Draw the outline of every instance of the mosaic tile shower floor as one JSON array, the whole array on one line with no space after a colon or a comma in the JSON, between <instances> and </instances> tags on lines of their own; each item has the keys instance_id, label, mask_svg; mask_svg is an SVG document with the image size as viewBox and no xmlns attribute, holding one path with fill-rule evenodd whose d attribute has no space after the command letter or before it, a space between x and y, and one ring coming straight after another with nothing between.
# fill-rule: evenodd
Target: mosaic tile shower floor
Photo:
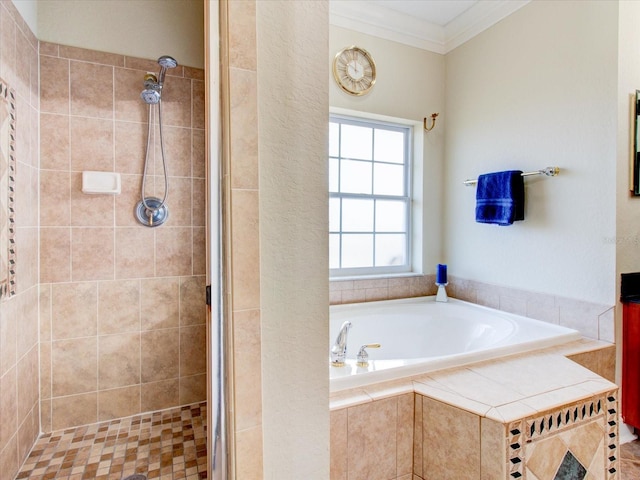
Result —
<instances>
[{"instance_id":1,"label":"mosaic tile shower floor","mask_svg":"<svg viewBox=\"0 0 640 480\"><path fill-rule=\"evenodd\" d=\"M145 475L147 479L172 480L201 480L207 478L206 423L206 402L199 403L158 412L153 412L42 435L38 440L15 480L29 479L36 480L120 480L135 474Z\"/></svg>"}]
</instances>

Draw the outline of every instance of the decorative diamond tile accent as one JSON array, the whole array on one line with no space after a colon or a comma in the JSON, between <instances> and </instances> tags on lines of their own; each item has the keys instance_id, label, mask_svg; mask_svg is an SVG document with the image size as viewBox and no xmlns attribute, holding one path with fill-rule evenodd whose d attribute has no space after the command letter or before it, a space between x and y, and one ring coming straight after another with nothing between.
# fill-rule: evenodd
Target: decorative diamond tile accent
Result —
<instances>
[{"instance_id":1,"label":"decorative diamond tile accent","mask_svg":"<svg viewBox=\"0 0 640 480\"><path fill-rule=\"evenodd\" d=\"M554 478L554 480L584 480L587 473L586 469L573 455L570 451L567 451L562 461Z\"/></svg>"},{"instance_id":2,"label":"decorative diamond tile accent","mask_svg":"<svg viewBox=\"0 0 640 480\"><path fill-rule=\"evenodd\" d=\"M596 478L604 478L608 480L618 480L618 414L617 391L612 391L600 396L590 398L535 417L528 417L508 424L507 433L507 470L509 479L524 478L527 470L527 453L537 441L556 435L564 436L572 434L575 427L588 424L596 421L604 433L604 447L606 451L606 472L596 473ZM558 468L555 480L584 480L588 472L585 468L568 448L567 453L561 463L558 457ZM577 467L576 463L583 468Z\"/></svg>"}]
</instances>

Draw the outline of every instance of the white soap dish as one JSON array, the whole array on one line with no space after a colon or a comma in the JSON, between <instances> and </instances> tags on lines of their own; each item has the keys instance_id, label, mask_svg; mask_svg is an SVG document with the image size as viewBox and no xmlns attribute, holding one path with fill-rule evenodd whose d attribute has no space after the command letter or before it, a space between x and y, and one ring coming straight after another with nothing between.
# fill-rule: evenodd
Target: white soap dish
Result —
<instances>
[{"instance_id":1,"label":"white soap dish","mask_svg":"<svg viewBox=\"0 0 640 480\"><path fill-rule=\"evenodd\" d=\"M121 193L121 178L119 173L111 172L88 171L84 171L82 178L82 192L86 194L107 194L116 195Z\"/></svg>"}]
</instances>

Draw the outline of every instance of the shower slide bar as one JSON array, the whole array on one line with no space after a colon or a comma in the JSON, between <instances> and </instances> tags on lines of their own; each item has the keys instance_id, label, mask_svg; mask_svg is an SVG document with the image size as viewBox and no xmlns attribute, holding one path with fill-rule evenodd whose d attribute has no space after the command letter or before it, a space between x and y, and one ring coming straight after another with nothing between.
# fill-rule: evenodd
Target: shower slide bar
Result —
<instances>
[{"instance_id":1,"label":"shower slide bar","mask_svg":"<svg viewBox=\"0 0 640 480\"><path fill-rule=\"evenodd\" d=\"M545 169L534 171L524 172L520 175L524 177L526 176L541 175L554 176L558 175L560 171L560 167L554 166L556 167L546 167ZM476 185L478 181L477 179L469 179L462 182L467 186Z\"/></svg>"}]
</instances>

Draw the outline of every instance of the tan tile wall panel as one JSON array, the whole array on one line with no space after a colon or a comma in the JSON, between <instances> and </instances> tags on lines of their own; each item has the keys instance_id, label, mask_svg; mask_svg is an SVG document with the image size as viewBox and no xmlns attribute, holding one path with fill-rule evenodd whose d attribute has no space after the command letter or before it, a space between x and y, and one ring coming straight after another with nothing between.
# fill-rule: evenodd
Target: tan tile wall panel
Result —
<instances>
[{"instance_id":1,"label":"tan tile wall panel","mask_svg":"<svg viewBox=\"0 0 640 480\"><path fill-rule=\"evenodd\" d=\"M155 61L52 44L41 43L40 66L45 83L41 91L40 114L41 126L40 256L41 367L42 429L47 431L206 400L206 366L204 286L205 282L205 224L204 71L181 66L168 72L163 97L163 120L169 176L169 221L156 230L138 225L132 210L139 199L145 155L148 107L139 99L144 73L159 70ZM82 194L81 183L83 170L114 171L122 174L122 194L117 196ZM165 191L157 127L153 136L145 194L161 197Z\"/></svg>"},{"instance_id":2,"label":"tan tile wall panel","mask_svg":"<svg viewBox=\"0 0 640 480\"><path fill-rule=\"evenodd\" d=\"M0 77L15 93L16 121L15 153L16 157L15 184L15 241L17 253L16 260L16 295L0 300L0 420L0 467L3 477L13 478L29 452L40 430L39 406L38 291L38 194L39 172L38 140L38 119L39 97L37 40L11 2L0 2Z\"/></svg>"},{"instance_id":3,"label":"tan tile wall panel","mask_svg":"<svg viewBox=\"0 0 640 480\"><path fill-rule=\"evenodd\" d=\"M330 480L344 480L365 478L369 480L396 480L411 479L413 466L414 438L414 394L411 393L371 402L344 409L332 411L330 419L331 449Z\"/></svg>"},{"instance_id":4,"label":"tan tile wall panel","mask_svg":"<svg viewBox=\"0 0 640 480\"><path fill-rule=\"evenodd\" d=\"M234 392L235 464L237 478L263 479L263 469L261 343L259 216L257 93L256 28L256 13L255 0L234 0L225 3L227 38L223 41L228 47L228 89L225 93L230 108L226 126L229 156L228 161L228 170L222 173L228 179L226 196L230 203L223 207L229 216L231 226L229 251L232 274L230 290L232 315L231 324L233 339L233 388Z\"/></svg>"}]
</instances>

